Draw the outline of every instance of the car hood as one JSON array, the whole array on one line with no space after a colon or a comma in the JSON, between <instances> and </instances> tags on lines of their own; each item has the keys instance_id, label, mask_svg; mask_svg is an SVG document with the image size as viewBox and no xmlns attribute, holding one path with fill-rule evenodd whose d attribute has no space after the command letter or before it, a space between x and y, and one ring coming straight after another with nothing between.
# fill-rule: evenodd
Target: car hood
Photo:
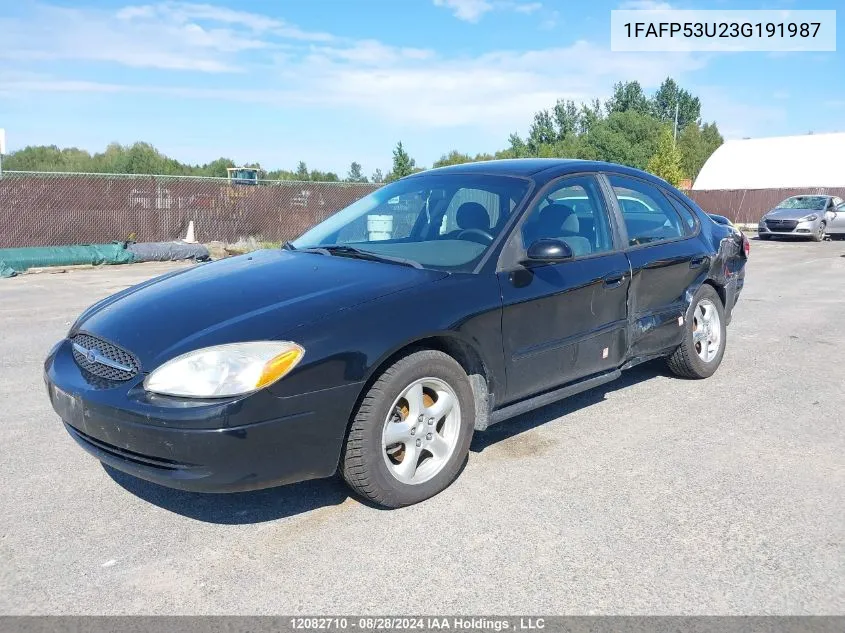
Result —
<instances>
[{"instance_id":1,"label":"car hood","mask_svg":"<svg viewBox=\"0 0 845 633\"><path fill-rule=\"evenodd\" d=\"M824 211L819 211L804 209L776 208L765 214L764 218L790 220L798 220L812 214L820 215L824 214Z\"/></svg>"},{"instance_id":2,"label":"car hood","mask_svg":"<svg viewBox=\"0 0 845 633\"><path fill-rule=\"evenodd\" d=\"M81 315L69 334L84 331L111 341L135 354L146 372L177 355L207 346L249 340L272 340L305 323L311 323L328 315L397 291L445 277L448 273L350 258L280 250L262 251L197 266L156 278L113 295L93 306Z\"/></svg>"}]
</instances>

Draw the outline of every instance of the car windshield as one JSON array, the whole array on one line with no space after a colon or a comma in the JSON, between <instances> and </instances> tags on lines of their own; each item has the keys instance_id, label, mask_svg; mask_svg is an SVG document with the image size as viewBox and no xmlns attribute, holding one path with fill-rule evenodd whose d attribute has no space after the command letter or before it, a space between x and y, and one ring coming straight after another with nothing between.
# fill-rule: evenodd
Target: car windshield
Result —
<instances>
[{"instance_id":1,"label":"car windshield","mask_svg":"<svg viewBox=\"0 0 845 633\"><path fill-rule=\"evenodd\" d=\"M828 197L824 196L795 196L787 199L781 202L777 208L788 209L824 210L828 201Z\"/></svg>"},{"instance_id":2,"label":"car windshield","mask_svg":"<svg viewBox=\"0 0 845 633\"><path fill-rule=\"evenodd\" d=\"M328 218L291 243L296 249L321 248L338 245L381 256L406 260L427 268L460 272L472 271L525 197L531 181L517 177L476 174L443 174L431 173L405 179L386 185ZM350 255L352 249L334 249L331 254Z\"/></svg>"}]
</instances>

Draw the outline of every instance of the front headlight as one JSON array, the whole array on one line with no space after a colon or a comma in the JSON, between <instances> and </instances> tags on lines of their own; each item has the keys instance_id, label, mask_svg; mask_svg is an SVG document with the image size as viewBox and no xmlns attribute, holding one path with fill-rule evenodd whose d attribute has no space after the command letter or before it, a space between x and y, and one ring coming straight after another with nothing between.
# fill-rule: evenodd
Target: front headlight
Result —
<instances>
[{"instance_id":1,"label":"front headlight","mask_svg":"<svg viewBox=\"0 0 845 633\"><path fill-rule=\"evenodd\" d=\"M304 349L295 343L286 341L255 341L214 346L187 353L168 361L150 374L144 381L144 389L155 393L173 396L201 398L217 398L246 394L272 384L290 372L304 356Z\"/></svg>"},{"instance_id":2,"label":"front headlight","mask_svg":"<svg viewBox=\"0 0 845 633\"><path fill-rule=\"evenodd\" d=\"M809 215L804 217L799 220L801 222L805 222L814 221L818 218L818 214L811 214Z\"/></svg>"}]
</instances>

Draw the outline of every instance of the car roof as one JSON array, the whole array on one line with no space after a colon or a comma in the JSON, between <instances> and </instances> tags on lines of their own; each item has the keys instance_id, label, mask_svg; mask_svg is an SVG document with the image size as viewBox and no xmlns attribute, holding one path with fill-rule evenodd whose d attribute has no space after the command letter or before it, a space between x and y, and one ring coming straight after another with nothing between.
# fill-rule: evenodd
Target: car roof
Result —
<instances>
[{"instance_id":1,"label":"car roof","mask_svg":"<svg viewBox=\"0 0 845 633\"><path fill-rule=\"evenodd\" d=\"M500 159L465 163L432 169L427 173L494 173L504 175L530 176L553 167L562 167L589 162L573 159L521 158L523 159Z\"/></svg>"},{"instance_id":2,"label":"car roof","mask_svg":"<svg viewBox=\"0 0 845 633\"><path fill-rule=\"evenodd\" d=\"M542 181L549 180L568 173L606 171L628 174L640 178L666 184L652 175L637 169L613 163L576 159L554 158L521 158L519 159L501 159L466 163L431 169L409 176L411 178L423 176L427 174L493 174L507 176L530 177Z\"/></svg>"}]
</instances>

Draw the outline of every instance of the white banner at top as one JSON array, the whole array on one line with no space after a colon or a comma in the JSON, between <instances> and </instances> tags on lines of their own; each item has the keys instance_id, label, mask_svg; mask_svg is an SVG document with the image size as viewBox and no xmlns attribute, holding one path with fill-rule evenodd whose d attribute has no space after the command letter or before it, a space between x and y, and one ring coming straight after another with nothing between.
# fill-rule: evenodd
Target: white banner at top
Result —
<instances>
[{"instance_id":1,"label":"white banner at top","mask_svg":"<svg viewBox=\"0 0 845 633\"><path fill-rule=\"evenodd\" d=\"M836 51L836 10L694 10L650 9L646 10L611 10L611 50L615 52L679 52L700 51L704 52L807 51Z\"/></svg>"}]
</instances>

